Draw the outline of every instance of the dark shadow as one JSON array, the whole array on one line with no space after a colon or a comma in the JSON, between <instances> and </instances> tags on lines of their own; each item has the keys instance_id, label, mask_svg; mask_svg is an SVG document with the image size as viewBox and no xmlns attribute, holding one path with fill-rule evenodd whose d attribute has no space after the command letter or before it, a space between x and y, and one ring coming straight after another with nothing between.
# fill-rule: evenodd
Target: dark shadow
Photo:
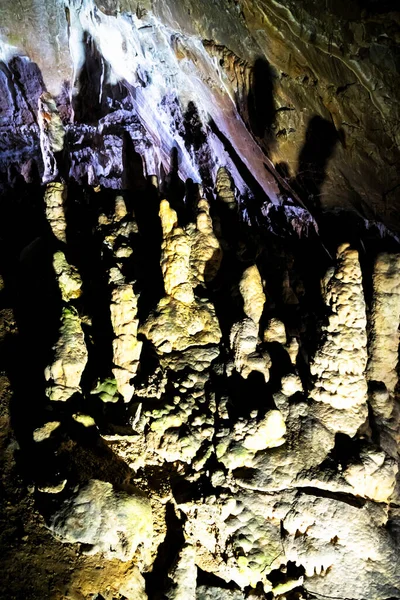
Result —
<instances>
[{"instance_id":1,"label":"dark shadow","mask_svg":"<svg viewBox=\"0 0 400 600\"><path fill-rule=\"evenodd\" d=\"M145 574L146 586L146 592L149 599L156 600L161 600L166 598L165 592L168 585L168 581L167 574L177 558L179 552L183 546L185 540L182 528L182 523L178 518L172 503L168 503L166 509L165 520L167 529L165 538L158 548L156 558L153 566L151 572Z\"/></svg>"},{"instance_id":2,"label":"dark shadow","mask_svg":"<svg viewBox=\"0 0 400 600\"><path fill-rule=\"evenodd\" d=\"M84 39L85 63L80 72L77 83L78 93L73 100L73 108L76 122L89 124L96 123L102 115L101 106L99 102L101 87L102 59L95 43L89 34L85 32Z\"/></svg>"},{"instance_id":3,"label":"dark shadow","mask_svg":"<svg viewBox=\"0 0 400 600\"><path fill-rule=\"evenodd\" d=\"M78 77L77 83L78 93L73 100L73 106L76 123L95 124L99 119L111 112L129 95L127 88L122 84L111 85L103 82L107 80L108 64L105 62L94 41L88 33L85 33L84 38L85 58L85 62Z\"/></svg>"},{"instance_id":4,"label":"dark shadow","mask_svg":"<svg viewBox=\"0 0 400 600\"><path fill-rule=\"evenodd\" d=\"M300 196L304 201L307 207L312 213L320 211L321 203L321 189L326 177L326 170L329 160L332 156L339 139L338 133L333 123L319 116L314 116L310 121L308 125L304 144L299 155L298 166L298 172L294 184L295 189Z\"/></svg>"},{"instance_id":5,"label":"dark shadow","mask_svg":"<svg viewBox=\"0 0 400 600\"><path fill-rule=\"evenodd\" d=\"M190 101L183 116L184 136L186 149L193 154L201 177L202 183L206 188L211 190L213 185L211 170L213 159L207 141L207 136L205 132L196 106L194 102Z\"/></svg>"},{"instance_id":6,"label":"dark shadow","mask_svg":"<svg viewBox=\"0 0 400 600\"><path fill-rule=\"evenodd\" d=\"M143 161L141 155L137 152L136 152L134 144L129 132L123 130L122 135L122 141L123 145L122 150L122 163L123 167L122 180L122 187L124 190L128 190L134 193L143 193L147 187L147 181L144 175Z\"/></svg>"},{"instance_id":7,"label":"dark shadow","mask_svg":"<svg viewBox=\"0 0 400 600\"><path fill-rule=\"evenodd\" d=\"M180 221L185 220L186 216L185 201L184 203L185 193L185 185L179 175L179 166L180 162L179 155L179 150L176 146L171 149L170 160L170 171L165 178L163 191L170 205L177 213Z\"/></svg>"},{"instance_id":8,"label":"dark shadow","mask_svg":"<svg viewBox=\"0 0 400 600\"><path fill-rule=\"evenodd\" d=\"M259 207L261 207L264 202L270 202L268 197L256 179L251 173L235 150L232 144L220 130L217 126L215 122L211 119L209 123L211 130L221 142L229 155L243 181L251 191L254 199L254 210L259 211Z\"/></svg>"},{"instance_id":9,"label":"dark shadow","mask_svg":"<svg viewBox=\"0 0 400 600\"><path fill-rule=\"evenodd\" d=\"M252 70L250 88L247 101L248 109L249 122L252 133L263 140L268 148L272 143L274 137L272 128L276 114L274 99L274 80L275 76L273 70L267 60L262 57L258 57L255 62Z\"/></svg>"}]
</instances>

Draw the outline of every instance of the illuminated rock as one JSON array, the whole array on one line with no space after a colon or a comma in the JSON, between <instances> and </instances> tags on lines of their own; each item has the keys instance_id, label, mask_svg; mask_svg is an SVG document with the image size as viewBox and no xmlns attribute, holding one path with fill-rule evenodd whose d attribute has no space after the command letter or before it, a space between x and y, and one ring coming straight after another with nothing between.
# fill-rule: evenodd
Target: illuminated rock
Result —
<instances>
[{"instance_id":1,"label":"illuminated rock","mask_svg":"<svg viewBox=\"0 0 400 600\"><path fill-rule=\"evenodd\" d=\"M68 400L72 395L81 391L80 384L81 378L87 362L88 354L82 329L80 317L74 308L69 307L62 310L61 325L59 334L59 338L53 349L54 353L54 359L52 364L45 369L45 376L46 380L49 384L46 393L51 400L64 401Z\"/></svg>"},{"instance_id":2,"label":"illuminated rock","mask_svg":"<svg viewBox=\"0 0 400 600\"><path fill-rule=\"evenodd\" d=\"M210 214L210 209L208 201L204 198L200 198L197 204L196 224L190 225L186 228L191 241L190 264L190 270L193 289L198 285L203 285L213 280L217 274L219 270L222 258L222 249L213 229L213 223Z\"/></svg>"},{"instance_id":3,"label":"illuminated rock","mask_svg":"<svg viewBox=\"0 0 400 600\"><path fill-rule=\"evenodd\" d=\"M40 133L40 143L44 167L43 181L47 182L55 179L58 174L58 169L56 161L55 154L59 153L63 150L64 144L65 131L57 109L56 103L53 97L48 92L44 92L40 97L38 101L38 122Z\"/></svg>"},{"instance_id":4,"label":"illuminated rock","mask_svg":"<svg viewBox=\"0 0 400 600\"><path fill-rule=\"evenodd\" d=\"M142 342L138 341L137 298L130 284L121 283L113 287L111 294L111 303L110 308L112 325L115 336L113 343L113 362L114 366L113 371L119 393L123 396L125 403L131 400L134 390L131 380L135 377L139 363L142 346Z\"/></svg>"},{"instance_id":5,"label":"illuminated rock","mask_svg":"<svg viewBox=\"0 0 400 600\"><path fill-rule=\"evenodd\" d=\"M63 301L68 303L70 301L80 297L82 293L82 281L78 271L74 266L68 263L63 252L59 251L53 255L53 267L56 274Z\"/></svg>"},{"instance_id":6,"label":"illuminated rock","mask_svg":"<svg viewBox=\"0 0 400 600\"><path fill-rule=\"evenodd\" d=\"M225 167L220 167L217 174L216 183L216 191L218 200L227 206L231 210L237 210L237 204L233 185L231 177L228 171Z\"/></svg>"},{"instance_id":7,"label":"illuminated rock","mask_svg":"<svg viewBox=\"0 0 400 600\"><path fill-rule=\"evenodd\" d=\"M269 380L269 369L271 365L271 361L268 352L259 350L258 326L251 318L246 318L239 322L234 324L231 330L230 337L230 345L234 355L234 367L246 380L253 371L261 372L266 382Z\"/></svg>"},{"instance_id":8,"label":"illuminated rock","mask_svg":"<svg viewBox=\"0 0 400 600\"><path fill-rule=\"evenodd\" d=\"M245 270L240 281L239 287L244 303L244 311L247 317L253 320L258 325L262 314L266 298L264 292L260 274L256 265L253 265Z\"/></svg>"},{"instance_id":9,"label":"illuminated rock","mask_svg":"<svg viewBox=\"0 0 400 600\"><path fill-rule=\"evenodd\" d=\"M331 312L328 316L329 324L325 326L321 345L310 365L311 372L315 379L314 387L310 395L314 399L328 404L337 409L346 409L364 405L367 398L367 385L365 377L365 372L367 361L367 342L365 304L362 283L362 276L358 258L358 253L350 248L348 244L344 244L338 248L337 257L337 265L324 281L324 301Z\"/></svg>"},{"instance_id":10,"label":"illuminated rock","mask_svg":"<svg viewBox=\"0 0 400 600\"><path fill-rule=\"evenodd\" d=\"M389 392L393 393L398 380L396 369L398 359L399 335L398 331L400 319L400 254L379 254L375 262L373 276L373 303L371 315L369 346L369 358L367 368L367 376L368 380L384 383Z\"/></svg>"},{"instance_id":11,"label":"illuminated rock","mask_svg":"<svg viewBox=\"0 0 400 600\"><path fill-rule=\"evenodd\" d=\"M140 492L136 490L131 493L114 489L111 483L93 479L85 485L77 488L71 496L65 500L58 511L51 517L50 528L63 542L73 543L78 542L84 545L94 553L101 552L108 559L118 559L122 561L128 561L132 560L137 550L139 551L136 563L147 564L150 558L150 553L152 542L153 522L151 506L147 498Z\"/></svg>"},{"instance_id":12,"label":"illuminated rock","mask_svg":"<svg viewBox=\"0 0 400 600\"><path fill-rule=\"evenodd\" d=\"M189 237L182 228L178 227L178 220L176 212L170 206L167 200L162 200L160 206L160 216L163 234L162 252L161 259L161 267L164 280L165 291L167 295L185 304L191 304L194 300L193 290L190 280L190 260L191 246Z\"/></svg>"},{"instance_id":13,"label":"illuminated rock","mask_svg":"<svg viewBox=\"0 0 400 600\"><path fill-rule=\"evenodd\" d=\"M46 217L53 233L57 240L66 243L66 228L65 207L65 203L67 196L67 188L65 184L55 182L47 184L44 197Z\"/></svg>"}]
</instances>

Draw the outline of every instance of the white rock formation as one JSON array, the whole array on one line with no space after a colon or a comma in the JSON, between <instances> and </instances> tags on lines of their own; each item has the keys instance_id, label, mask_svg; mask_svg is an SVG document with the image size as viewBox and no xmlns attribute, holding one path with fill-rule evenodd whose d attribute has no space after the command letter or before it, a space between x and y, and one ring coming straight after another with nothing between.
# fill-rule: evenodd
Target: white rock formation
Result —
<instances>
[{"instance_id":1,"label":"white rock formation","mask_svg":"<svg viewBox=\"0 0 400 600\"><path fill-rule=\"evenodd\" d=\"M194 302L194 297L193 288L190 282L190 262L191 246L189 237L183 229L178 226L178 219L176 211L171 208L167 200L162 200L160 204L160 215L163 237L161 260L161 267L164 280L165 291L167 295L185 304L189 304Z\"/></svg>"},{"instance_id":2,"label":"white rock formation","mask_svg":"<svg viewBox=\"0 0 400 600\"><path fill-rule=\"evenodd\" d=\"M208 201L204 198L199 198L197 205L196 223L189 225L186 229L191 242L190 262L191 280L193 288L199 285L205 285L214 279L219 270L222 258L222 250L219 242L214 232L212 219L210 215L210 207Z\"/></svg>"},{"instance_id":3,"label":"white rock formation","mask_svg":"<svg viewBox=\"0 0 400 600\"><path fill-rule=\"evenodd\" d=\"M197 569L195 561L195 548L189 544L185 543L183 546L175 563L168 574L169 578L173 582L169 591L167 592L166 597L169 600L196 600L197 573Z\"/></svg>"},{"instance_id":4,"label":"white rock formation","mask_svg":"<svg viewBox=\"0 0 400 600\"><path fill-rule=\"evenodd\" d=\"M162 200L160 206L160 214L163 236L161 260L161 265L164 281L166 296L161 299L157 307L150 315L146 322L140 327L140 331L153 343L158 353L167 355L172 352L185 350L195 346L217 345L221 338L221 333L214 307L204 299L198 299L194 297L193 282L198 282L198 273L202 271L202 266L199 271L200 261L204 265L206 261L201 257L201 253L196 251L196 277L192 274L190 259L193 250L191 239L187 232L178 226L177 214L169 205L168 200ZM194 244L200 240L194 235Z\"/></svg>"},{"instance_id":5,"label":"white rock formation","mask_svg":"<svg viewBox=\"0 0 400 600\"><path fill-rule=\"evenodd\" d=\"M229 209L233 210L237 210L237 204L233 185L231 177L228 171L225 167L220 167L217 173L216 184L216 191L218 200L225 204Z\"/></svg>"},{"instance_id":6,"label":"white rock formation","mask_svg":"<svg viewBox=\"0 0 400 600\"><path fill-rule=\"evenodd\" d=\"M262 373L266 382L269 380L269 369L271 365L271 361L267 351L259 349L260 342L259 335L259 323L263 310L265 299L262 282L257 266L253 265L245 270L240 281L239 287L244 303L244 311L247 317L233 325L230 334L230 346L234 356L234 366L237 372L247 379L250 373L254 371Z\"/></svg>"},{"instance_id":7,"label":"white rock formation","mask_svg":"<svg viewBox=\"0 0 400 600\"><path fill-rule=\"evenodd\" d=\"M244 311L247 317L253 320L258 325L262 314L266 298L264 292L261 277L258 269L256 265L252 265L245 270L242 276L239 286L240 292L243 298L244 304Z\"/></svg>"}]
</instances>

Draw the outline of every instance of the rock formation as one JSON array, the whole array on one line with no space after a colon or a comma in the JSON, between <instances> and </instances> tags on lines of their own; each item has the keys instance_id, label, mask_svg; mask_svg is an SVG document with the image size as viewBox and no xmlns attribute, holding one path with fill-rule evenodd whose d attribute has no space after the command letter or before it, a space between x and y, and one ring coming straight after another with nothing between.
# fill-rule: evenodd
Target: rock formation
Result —
<instances>
[{"instance_id":1,"label":"rock formation","mask_svg":"<svg viewBox=\"0 0 400 600\"><path fill-rule=\"evenodd\" d=\"M65 401L69 399L72 395L81 392L80 381L87 362L88 356L80 319L76 311L73 307L63 308L61 319L61 324L59 334L59 338L54 348L54 362L45 369L45 377L49 384L46 392L50 400Z\"/></svg>"}]
</instances>

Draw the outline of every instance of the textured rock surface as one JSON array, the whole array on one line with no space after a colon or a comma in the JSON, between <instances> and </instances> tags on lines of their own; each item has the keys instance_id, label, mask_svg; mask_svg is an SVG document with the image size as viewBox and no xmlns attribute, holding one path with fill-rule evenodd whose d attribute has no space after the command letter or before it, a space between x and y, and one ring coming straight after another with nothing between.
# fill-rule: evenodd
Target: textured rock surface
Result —
<instances>
[{"instance_id":1,"label":"textured rock surface","mask_svg":"<svg viewBox=\"0 0 400 600\"><path fill-rule=\"evenodd\" d=\"M127 403L132 397L134 389L130 382L134 377L138 367L142 344L137 338L138 325L137 314L137 299L131 285L127 284L119 284L112 290L111 303L111 319L114 333L116 337L113 341L113 362L115 366L113 371L117 384L117 389Z\"/></svg>"},{"instance_id":2,"label":"textured rock surface","mask_svg":"<svg viewBox=\"0 0 400 600\"><path fill-rule=\"evenodd\" d=\"M67 187L63 184L54 182L48 184L46 188L45 197L44 195L46 216L52 231L57 240L61 242L66 242L66 226L65 211L64 207L67 193Z\"/></svg>"},{"instance_id":3,"label":"textured rock surface","mask_svg":"<svg viewBox=\"0 0 400 600\"><path fill-rule=\"evenodd\" d=\"M59 338L53 349L54 353L54 362L45 369L45 377L49 384L46 392L50 400L55 400L66 401L74 394L81 391L80 384L81 378L87 362L88 355L80 319L74 308L63 308L61 319L61 324L59 334Z\"/></svg>"},{"instance_id":4,"label":"textured rock surface","mask_svg":"<svg viewBox=\"0 0 400 600\"><path fill-rule=\"evenodd\" d=\"M318 401L324 402L337 409L351 408L365 404L367 396L367 386L365 376L367 357L366 315L361 272L356 251L350 249L347 244L338 248L337 257L338 264L334 272L328 272L323 282L323 293L325 301L331 313L328 317L329 322L325 329L325 335L322 341L322 346L314 358L311 368L311 372L316 378L315 386L311 396Z\"/></svg>"},{"instance_id":5,"label":"textured rock surface","mask_svg":"<svg viewBox=\"0 0 400 600\"><path fill-rule=\"evenodd\" d=\"M53 261L53 267L56 274L63 301L67 303L72 300L79 298L82 293L81 286L82 288L82 281L78 271L73 265L69 265L63 252L59 251L54 254Z\"/></svg>"},{"instance_id":6,"label":"textured rock surface","mask_svg":"<svg viewBox=\"0 0 400 600\"><path fill-rule=\"evenodd\" d=\"M60 511L53 516L50 526L56 535L66 542L79 542L88 546L92 552L102 552L109 558L118 558L125 561L130 560L138 549L142 555L138 562L147 562L152 541L152 518L151 507L147 499L137 492L133 495L123 491L115 491L110 483L97 480L90 480L86 486L77 490L61 507Z\"/></svg>"},{"instance_id":7,"label":"textured rock surface","mask_svg":"<svg viewBox=\"0 0 400 600\"><path fill-rule=\"evenodd\" d=\"M377 257L374 268L373 280L374 298L371 319L371 328L369 352L370 356L367 371L367 376L369 380L380 382L384 384L389 392L393 393L398 379L396 371L398 359L399 336L398 331L400 315L400 257L396 255L382 254Z\"/></svg>"}]
</instances>

